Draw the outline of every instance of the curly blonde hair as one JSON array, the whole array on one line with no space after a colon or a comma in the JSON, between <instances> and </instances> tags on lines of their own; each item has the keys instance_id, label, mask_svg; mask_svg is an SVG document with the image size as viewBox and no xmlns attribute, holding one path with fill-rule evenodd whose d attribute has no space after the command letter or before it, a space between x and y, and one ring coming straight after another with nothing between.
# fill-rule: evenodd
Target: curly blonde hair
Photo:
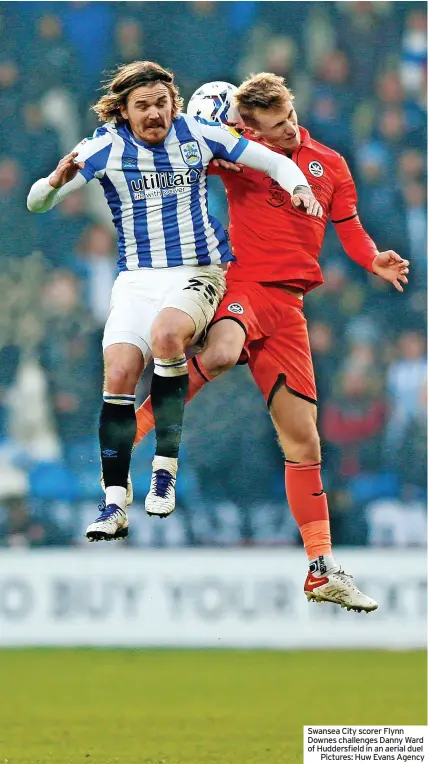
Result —
<instances>
[{"instance_id":1,"label":"curly blonde hair","mask_svg":"<svg viewBox=\"0 0 428 764\"><path fill-rule=\"evenodd\" d=\"M183 108L183 100L179 94L179 90L174 83L174 75L156 63L148 61L136 61L129 64L121 65L113 72L110 79L104 84L103 88L106 92L91 108L97 115L100 121L120 123L124 121L120 111L120 107L126 106L128 95L136 88L154 82L161 82L165 84L172 98L172 118L174 119Z\"/></svg>"},{"instance_id":2,"label":"curly blonde hair","mask_svg":"<svg viewBox=\"0 0 428 764\"><path fill-rule=\"evenodd\" d=\"M241 115L246 115L251 114L256 109L262 109L277 108L283 105L286 100L294 101L294 97L293 93L286 85L284 78L275 74L266 72L262 72L251 76L242 83L235 94L235 102Z\"/></svg>"}]
</instances>

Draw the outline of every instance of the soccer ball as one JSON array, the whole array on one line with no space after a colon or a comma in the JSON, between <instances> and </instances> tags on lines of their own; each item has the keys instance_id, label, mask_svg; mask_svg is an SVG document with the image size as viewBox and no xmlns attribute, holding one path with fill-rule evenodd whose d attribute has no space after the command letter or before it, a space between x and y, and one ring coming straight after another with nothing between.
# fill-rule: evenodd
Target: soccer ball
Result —
<instances>
[{"instance_id":1,"label":"soccer ball","mask_svg":"<svg viewBox=\"0 0 428 764\"><path fill-rule=\"evenodd\" d=\"M233 94L237 91L237 87L230 83L218 81L204 84L194 92L189 101L187 108L187 114L194 117L200 117L208 121L215 121L233 125L240 121L240 115L233 101Z\"/></svg>"}]
</instances>

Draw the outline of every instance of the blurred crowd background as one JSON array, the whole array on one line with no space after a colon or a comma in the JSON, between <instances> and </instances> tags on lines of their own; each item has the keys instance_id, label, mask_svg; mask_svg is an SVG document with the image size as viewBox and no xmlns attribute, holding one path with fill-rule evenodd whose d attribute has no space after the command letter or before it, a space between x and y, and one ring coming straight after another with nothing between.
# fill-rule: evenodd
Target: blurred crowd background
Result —
<instances>
[{"instance_id":1,"label":"blurred crowd background","mask_svg":"<svg viewBox=\"0 0 428 764\"><path fill-rule=\"evenodd\" d=\"M409 285L403 295L350 262L329 226L321 259L326 284L307 297L306 307L319 391L319 419L323 445L325 486L328 491L335 544L423 545L426 528L426 357L425 330L426 282L426 5L419 2L1 2L0 6L0 425L0 544L8 546L74 545L84 543L82 534L100 499L97 421L102 389L101 339L115 273L115 238L101 190L94 182L43 216L26 212L26 196L33 181L52 172L59 158L96 128L96 116L89 111L106 70L136 59L152 59L173 70L185 100L202 82L220 79L238 83L251 72L272 71L285 77L295 93L299 121L318 139L346 156L358 187L360 219L381 250L393 248L413 263ZM297 532L284 500L282 459L264 403L246 368L241 366L213 383L188 407L178 489L178 509L166 524L144 516L143 501L149 482L153 442L151 438L133 454L135 497L130 545L238 544L298 544ZM221 185L215 178L211 190L211 212L227 223L227 209ZM145 377L138 394L141 401L150 382Z\"/></svg>"}]
</instances>

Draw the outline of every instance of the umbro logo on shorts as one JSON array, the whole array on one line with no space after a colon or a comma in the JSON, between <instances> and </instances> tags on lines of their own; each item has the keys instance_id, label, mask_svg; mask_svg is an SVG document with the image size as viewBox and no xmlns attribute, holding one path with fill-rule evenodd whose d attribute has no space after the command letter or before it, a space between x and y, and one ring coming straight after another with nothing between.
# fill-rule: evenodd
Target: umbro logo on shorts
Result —
<instances>
[{"instance_id":1,"label":"umbro logo on shorts","mask_svg":"<svg viewBox=\"0 0 428 764\"><path fill-rule=\"evenodd\" d=\"M242 305L238 303L235 302L230 304L227 309L231 312L235 314L240 314L240 315L244 313L244 309Z\"/></svg>"}]
</instances>

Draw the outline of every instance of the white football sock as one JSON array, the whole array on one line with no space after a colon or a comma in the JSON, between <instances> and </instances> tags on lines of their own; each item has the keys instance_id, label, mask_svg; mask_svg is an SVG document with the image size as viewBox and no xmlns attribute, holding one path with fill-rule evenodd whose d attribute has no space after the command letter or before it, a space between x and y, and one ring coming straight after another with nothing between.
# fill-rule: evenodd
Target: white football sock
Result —
<instances>
[{"instance_id":1,"label":"white football sock","mask_svg":"<svg viewBox=\"0 0 428 764\"><path fill-rule=\"evenodd\" d=\"M338 572L339 567L336 563L332 554L326 554L320 556L309 562L309 569L314 577L319 577L334 572Z\"/></svg>"},{"instance_id":2,"label":"white football sock","mask_svg":"<svg viewBox=\"0 0 428 764\"><path fill-rule=\"evenodd\" d=\"M106 488L106 505L115 504L125 511L126 501L126 488L121 486L111 486Z\"/></svg>"}]
</instances>

